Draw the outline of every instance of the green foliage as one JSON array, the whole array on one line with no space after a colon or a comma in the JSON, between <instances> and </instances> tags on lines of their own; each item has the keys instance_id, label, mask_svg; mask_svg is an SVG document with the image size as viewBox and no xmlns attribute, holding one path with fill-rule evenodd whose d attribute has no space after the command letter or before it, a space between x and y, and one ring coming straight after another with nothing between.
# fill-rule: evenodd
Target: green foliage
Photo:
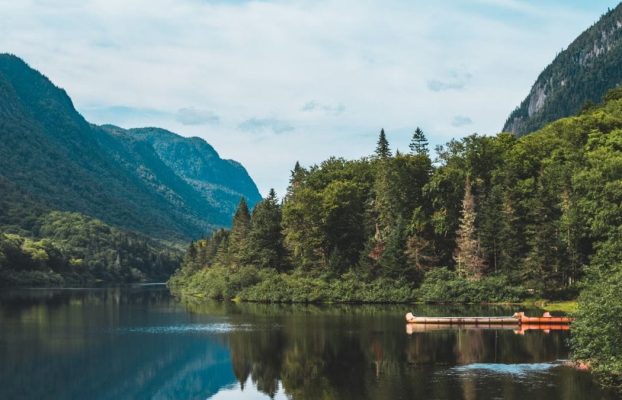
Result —
<instances>
[{"instance_id":1,"label":"green foliage","mask_svg":"<svg viewBox=\"0 0 622 400\"><path fill-rule=\"evenodd\" d=\"M578 312L576 314L577 319L572 326L573 330L572 341L573 357L578 360L589 361L593 369L605 385L614 387L622 391L622 330L622 302L620 298L622 291L622 263L609 268L614 271L604 276L598 277L581 293Z\"/></svg>"},{"instance_id":2,"label":"green foliage","mask_svg":"<svg viewBox=\"0 0 622 400\"><path fill-rule=\"evenodd\" d=\"M242 262L256 265L262 268L272 267L281 270L286 269L285 250L283 243L283 235L281 231L281 221L282 217L280 205L273 189L271 189L267 198L257 204L252 214L248 236L243 251Z\"/></svg>"},{"instance_id":3,"label":"green foliage","mask_svg":"<svg viewBox=\"0 0 622 400\"><path fill-rule=\"evenodd\" d=\"M386 303L414 301L414 289L404 280L396 280L380 278L366 282L352 271L338 277L314 276L298 271L287 273L280 273L272 268L259 268L252 266L244 266L234 270L218 265L203 270L188 277L177 274L170 279L169 285L173 291L185 295L221 299L230 299L235 298L246 301L265 302L325 303L329 302L352 303Z\"/></svg>"},{"instance_id":4,"label":"green foliage","mask_svg":"<svg viewBox=\"0 0 622 400\"><path fill-rule=\"evenodd\" d=\"M239 264L242 260L250 228L251 216L245 199L242 197L233 218L232 227L229 237L229 249L233 257L232 262Z\"/></svg>"},{"instance_id":5,"label":"green foliage","mask_svg":"<svg viewBox=\"0 0 622 400\"><path fill-rule=\"evenodd\" d=\"M221 159L211 146L199 138L185 138L162 129L150 128L126 130L112 126L96 126L88 123L74 108L67 94L15 56L0 53L0 187L0 226L17 226L27 237L32 231L32 225L42 214L57 210L78 212L116 227L137 232L166 241L185 242L217 227L228 226L240 197L245 197L252 207L260 198L257 188L242 166L234 161Z\"/></svg>"},{"instance_id":6,"label":"green foliage","mask_svg":"<svg viewBox=\"0 0 622 400\"><path fill-rule=\"evenodd\" d=\"M376 156L380 159L385 159L391 157L392 154L383 128L381 130L377 144L376 151Z\"/></svg>"},{"instance_id":7,"label":"green foliage","mask_svg":"<svg viewBox=\"0 0 622 400\"><path fill-rule=\"evenodd\" d=\"M428 142L422 130L418 126L414 132L409 147L412 153L418 155L423 155L427 156L429 153L428 146Z\"/></svg>"},{"instance_id":8,"label":"green foliage","mask_svg":"<svg viewBox=\"0 0 622 400\"><path fill-rule=\"evenodd\" d=\"M190 246L182 267L170 282L174 291L203 296L267 302L391 302L410 301L441 302L520 302L528 297L567 299L583 287L587 288L581 298L574 342L575 357L587 359L613 383L619 382L622 371L620 338L622 311L619 306L622 274L622 97L612 94L607 102L584 111L581 115L556 121L537 132L519 139L505 133L494 137L472 135L438 148L434 165L426 154L390 154L383 133L375 156L353 161L333 158L307 169L296 164L283 204L278 204L274 195L258 204L251 217L249 232L240 251L231 247L231 233L223 230ZM37 262L38 246L28 247L33 264ZM580 282L590 270L589 279Z\"/></svg>"},{"instance_id":9,"label":"green foliage","mask_svg":"<svg viewBox=\"0 0 622 400\"><path fill-rule=\"evenodd\" d=\"M421 285L423 276L443 264L468 280L451 278L435 287L435 275L427 276L421 298L431 301L488 301L521 299L526 289L533 296L564 298L578 290L578 283L590 261L604 270L611 261L619 260L621 216L618 205L622 203L622 156L622 99L610 101L576 117L560 120L531 135L518 139L506 133L493 137L472 135L437 149L437 161L434 165L426 154L389 154L352 161L334 158L306 169L297 164L292 172L290 184L282 204L278 204L274 195L258 204L250 219L248 236L234 248L230 239L240 224L230 233L218 230L211 238L195 243L197 256L187 256L182 270L195 271L219 265L234 271L243 265L279 271L294 270L289 276L261 281L286 298L298 298L299 294L277 290L277 286L294 287L287 279L306 279L306 275L324 277L327 282L355 272L363 285L378 279L406 282L413 287ZM253 296L270 291L266 287L256 292ZM443 284L457 286L444 288Z\"/></svg>"},{"instance_id":10,"label":"green foliage","mask_svg":"<svg viewBox=\"0 0 622 400\"><path fill-rule=\"evenodd\" d=\"M36 233L43 239L33 239L16 234L0 234L0 286L32 286L94 283L99 281L114 282L133 282L149 280L166 280L179 264L179 250L141 235L119 230L101 222L77 213L52 212L39 218L35 226Z\"/></svg>"},{"instance_id":11,"label":"green foliage","mask_svg":"<svg viewBox=\"0 0 622 400\"><path fill-rule=\"evenodd\" d=\"M467 279L444 267L440 268L435 268L426 273L422 284L416 292L417 299L426 302L451 302L470 303L493 302L519 302L527 297L527 291L520 286L511 285L506 277L502 275L490 276L484 278L476 281Z\"/></svg>"},{"instance_id":12,"label":"green foliage","mask_svg":"<svg viewBox=\"0 0 622 400\"><path fill-rule=\"evenodd\" d=\"M586 103L597 103L609 90L617 87L622 81L622 31L617 27L622 17L622 6L619 5L607 13L596 23L584 32L563 51L557 55L553 62L541 73L528 95L516 110L512 112L505 124L504 129L522 135L533 132L551 122L580 112ZM604 97L606 101L617 99L620 93L619 88L609 96ZM592 108L586 107L584 111L589 112ZM539 108L534 105L539 103L543 104Z\"/></svg>"}]
</instances>

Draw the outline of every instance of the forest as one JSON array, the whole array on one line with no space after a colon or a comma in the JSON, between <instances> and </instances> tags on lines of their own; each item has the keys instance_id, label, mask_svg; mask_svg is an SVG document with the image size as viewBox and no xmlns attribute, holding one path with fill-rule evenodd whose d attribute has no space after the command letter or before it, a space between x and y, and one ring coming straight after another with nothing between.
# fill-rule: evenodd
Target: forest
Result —
<instances>
[{"instance_id":1,"label":"forest","mask_svg":"<svg viewBox=\"0 0 622 400\"><path fill-rule=\"evenodd\" d=\"M0 286L62 286L104 283L125 283L149 281L165 281L178 266L180 261L180 251L176 246L163 243L139 234L112 227L99 220L88 217L78 213L52 211L39 216L29 215L30 228L25 230L23 226L2 225L3 233L0 233Z\"/></svg>"},{"instance_id":2,"label":"forest","mask_svg":"<svg viewBox=\"0 0 622 400\"><path fill-rule=\"evenodd\" d=\"M350 161L335 157L308 168L295 164L286 194L280 202L273 191L251 211L241 199L230 230L220 230L190 245L179 270L168 283L174 292L192 296L268 302L515 302L529 298L568 299L579 297L578 319L574 326L573 344L576 358L590 361L595 371L619 384L622 367L622 305L619 298L622 289L622 88L609 91L600 105L585 107L579 115L556 121L532 134L519 138L505 132L495 136L472 135L436 148L432 159L424 132L415 129L408 154L391 150L384 131L380 132L376 148L372 156Z\"/></svg>"}]
</instances>

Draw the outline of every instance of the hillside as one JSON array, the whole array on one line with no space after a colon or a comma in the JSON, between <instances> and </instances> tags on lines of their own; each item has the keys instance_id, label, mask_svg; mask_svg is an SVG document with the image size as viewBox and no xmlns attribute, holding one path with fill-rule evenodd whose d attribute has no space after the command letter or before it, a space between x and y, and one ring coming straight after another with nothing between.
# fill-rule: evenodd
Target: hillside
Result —
<instances>
[{"instance_id":1,"label":"hillside","mask_svg":"<svg viewBox=\"0 0 622 400\"><path fill-rule=\"evenodd\" d=\"M56 87L45 77L14 56L2 55L0 59L0 136L0 176L26 193L36 202L58 210L80 212L116 226L133 230L161 239L186 240L202 234L217 226L227 226L240 197L245 197L253 205L260 197L255 185L242 166L236 162L221 159L211 146L199 138L186 138L160 129L136 129L127 131L109 126L99 127L89 124L75 109L70 99L64 91Z\"/></svg>"},{"instance_id":2,"label":"hillside","mask_svg":"<svg viewBox=\"0 0 622 400\"><path fill-rule=\"evenodd\" d=\"M26 265L27 270L55 271L67 267L72 262L86 264L89 270L76 273L99 279L134 279L165 278L174 268L177 251L162 243L179 244L201 236L218 227L228 226L236 206L242 196L252 205L261 198L256 186L244 168L235 161L221 159L215 150L201 138L186 138L161 129L151 128L125 130L117 127L92 125L77 112L67 94L16 56L0 54L0 212L0 271ZM94 233L91 244L79 244L87 226L101 232L101 238ZM39 243L45 259L32 262L36 254L28 243ZM166 258L166 268L151 274L149 269ZM137 268L134 274L110 272L116 264L116 270ZM57 267L51 266L51 253L59 251Z\"/></svg>"},{"instance_id":3,"label":"hillside","mask_svg":"<svg viewBox=\"0 0 622 400\"><path fill-rule=\"evenodd\" d=\"M520 136L537 130L552 121L578 113L584 106L594 103L598 103L606 92L622 83L622 3L614 9L609 11L596 23L579 36L547 66L537 79L527 96L508 118L502 130L512 132Z\"/></svg>"},{"instance_id":4,"label":"hillside","mask_svg":"<svg viewBox=\"0 0 622 400\"><path fill-rule=\"evenodd\" d=\"M236 296L242 299L264 301L464 301L519 300L530 294L547 298L573 296L588 272L587 265L599 269L612 268L620 262L619 228L622 216L619 205L622 200L620 142L622 135L622 89L610 90L603 103L579 115L554 121L535 133L519 138L505 132L496 136L470 135L439 148L434 164L421 139L414 134L411 153L392 154L383 132L374 155L353 161L333 158L307 168L295 167L286 196L281 204L273 195L258 204L251 215L242 203L230 231L219 231L191 245L179 273L170 282L185 291L216 297Z\"/></svg>"}]
</instances>

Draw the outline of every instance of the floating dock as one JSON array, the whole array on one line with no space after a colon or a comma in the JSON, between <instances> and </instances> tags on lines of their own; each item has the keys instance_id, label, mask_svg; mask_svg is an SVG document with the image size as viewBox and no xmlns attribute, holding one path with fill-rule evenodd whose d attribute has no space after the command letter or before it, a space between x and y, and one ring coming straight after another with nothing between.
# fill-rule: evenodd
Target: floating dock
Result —
<instances>
[{"instance_id":1,"label":"floating dock","mask_svg":"<svg viewBox=\"0 0 622 400\"><path fill-rule=\"evenodd\" d=\"M411 324L449 325L481 325L485 326L496 325L547 325L551 326L556 325L566 325L571 323L573 319L569 317L555 317L546 311L541 317L527 317L524 312L519 312L515 313L511 316L489 317L432 317L416 316L409 312L406 316L406 321Z\"/></svg>"}]
</instances>

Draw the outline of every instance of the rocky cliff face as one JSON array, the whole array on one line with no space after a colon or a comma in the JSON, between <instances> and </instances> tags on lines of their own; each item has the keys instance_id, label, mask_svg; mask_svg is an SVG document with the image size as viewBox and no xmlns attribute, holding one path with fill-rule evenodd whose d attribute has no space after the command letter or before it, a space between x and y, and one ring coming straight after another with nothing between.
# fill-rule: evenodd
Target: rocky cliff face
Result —
<instances>
[{"instance_id":1,"label":"rocky cliff face","mask_svg":"<svg viewBox=\"0 0 622 400\"><path fill-rule=\"evenodd\" d=\"M540 75L534 84L529 94L511 114L502 129L519 135L523 135L539 129L547 123L563 117L576 114L586 104L599 102L606 92L622 83L622 3L602 16L598 22L584 32L553 60Z\"/></svg>"}]
</instances>

